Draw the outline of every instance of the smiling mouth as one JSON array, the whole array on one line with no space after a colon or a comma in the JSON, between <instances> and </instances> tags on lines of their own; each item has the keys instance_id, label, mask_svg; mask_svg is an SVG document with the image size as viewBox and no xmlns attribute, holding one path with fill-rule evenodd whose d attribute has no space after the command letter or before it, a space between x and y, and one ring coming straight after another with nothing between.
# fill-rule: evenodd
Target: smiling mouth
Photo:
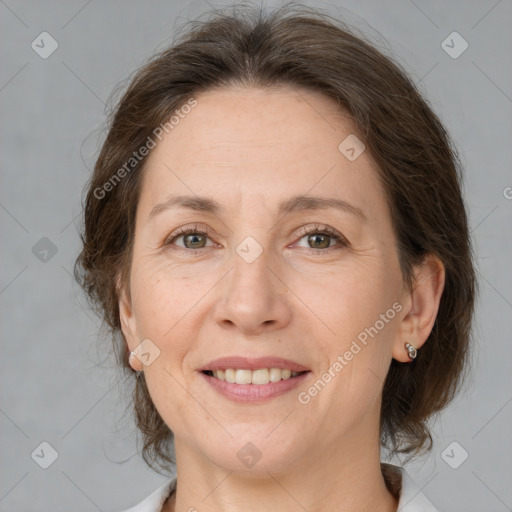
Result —
<instances>
[{"instance_id":1,"label":"smiling mouth","mask_svg":"<svg viewBox=\"0 0 512 512\"><path fill-rule=\"evenodd\" d=\"M283 380L293 379L309 372L307 371L303 371L299 372L287 370L275 369L270 370L266 369L254 370L241 370L227 369L225 370L203 370L201 373L213 378L233 384L246 385L265 385Z\"/></svg>"}]
</instances>

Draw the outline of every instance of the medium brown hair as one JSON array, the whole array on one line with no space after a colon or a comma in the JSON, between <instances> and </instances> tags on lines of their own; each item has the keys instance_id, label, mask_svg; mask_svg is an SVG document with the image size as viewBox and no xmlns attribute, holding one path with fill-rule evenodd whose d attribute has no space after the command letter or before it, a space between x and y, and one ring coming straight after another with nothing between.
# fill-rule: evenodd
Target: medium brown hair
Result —
<instances>
[{"instance_id":1,"label":"medium brown hair","mask_svg":"<svg viewBox=\"0 0 512 512\"><path fill-rule=\"evenodd\" d=\"M445 285L433 329L414 363L403 364L393 359L383 389L381 413L381 443L393 453L413 454L431 449L432 440L426 420L450 402L459 388L469 360L468 353L476 289L476 283L467 217L461 191L462 179L461 165L455 147L442 124L401 67L341 21L304 6L287 5L269 13L245 6L230 11L212 11L206 21L195 20L187 24L188 30L169 48L157 54L138 71L110 114L108 132L87 187L84 212L83 248L75 264L75 276L112 333L118 362L129 371L127 348L120 327L117 275L122 275L122 283L128 282L136 212L145 157L128 169L126 163L180 107L200 92L226 86L270 87L283 85L313 90L335 100L353 122L354 133L362 140L378 166L378 175L384 188L395 234L403 280L409 290L414 286L413 269L429 253L436 254L445 266ZM144 438L143 459L153 468L170 469L173 434L154 407L143 376L136 380L133 401L136 423ZM113 184L112 177L124 166L126 172Z\"/></svg>"}]
</instances>

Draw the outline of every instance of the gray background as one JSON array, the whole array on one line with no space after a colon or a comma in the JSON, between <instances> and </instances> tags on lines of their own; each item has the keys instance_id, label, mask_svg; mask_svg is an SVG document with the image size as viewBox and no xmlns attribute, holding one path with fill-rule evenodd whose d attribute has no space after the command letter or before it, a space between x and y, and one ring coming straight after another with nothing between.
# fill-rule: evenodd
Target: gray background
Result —
<instances>
[{"instance_id":1,"label":"gray background","mask_svg":"<svg viewBox=\"0 0 512 512\"><path fill-rule=\"evenodd\" d=\"M79 249L78 229L82 189L94 162L105 118L104 105L115 86L127 77L155 51L171 43L178 25L208 9L206 1L89 1L47 2L0 0L1 64L0 86L2 179L0 193L0 217L2 248L0 275L0 306L2 345L0 365L0 510L13 512L44 511L114 511L133 505L166 480L146 467L137 452L132 417L121 415L128 401L108 353L109 343L97 341L98 321L84 306L85 301L71 278L72 266ZM476 249L481 290L475 322L474 371L464 393L433 424L435 445L432 454L406 466L411 476L440 511L512 511L511 380L512 275L509 269L511 258L512 182L512 72L510 64L512 45L512 1L355 1L318 2L314 4L360 28L384 51L392 54L408 71L456 141L466 170L465 192ZM42 59L30 46L43 30L49 32L60 46L48 59ZM59 454L55 462L45 471L30 456L42 441L49 443ZM455 30L470 44L467 50L454 60L440 45ZM43 254L49 245L42 237L50 239L58 252ZM465 451L470 455L456 470L449 466L461 461Z\"/></svg>"}]
</instances>

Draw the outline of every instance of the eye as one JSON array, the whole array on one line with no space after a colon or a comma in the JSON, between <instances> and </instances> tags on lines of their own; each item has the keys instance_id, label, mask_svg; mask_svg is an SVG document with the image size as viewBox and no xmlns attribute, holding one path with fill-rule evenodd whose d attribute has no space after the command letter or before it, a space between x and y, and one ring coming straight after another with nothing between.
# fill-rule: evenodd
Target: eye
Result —
<instances>
[{"instance_id":1,"label":"eye","mask_svg":"<svg viewBox=\"0 0 512 512\"><path fill-rule=\"evenodd\" d=\"M185 227L179 229L168 237L164 243L164 246L171 245L175 245L174 242L182 237L184 245L182 246L178 245L179 248L193 253L201 249L206 247L206 241L209 237L209 233L208 229L201 229L196 225L193 227Z\"/></svg>"},{"instance_id":2,"label":"eye","mask_svg":"<svg viewBox=\"0 0 512 512\"><path fill-rule=\"evenodd\" d=\"M163 245L168 246L174 245L180 250L194 254L199 254L202 249L213 246L215 244L206 245L210 235L208 228L200 228L198 225L180 228L166 239ZM328 226L321 226L315 225L306 227L301 230L301 239L313 235L317 235L316 238L311 237L314 245L308 247L314 254L323 255L330 253L333 246L339 246L338 248L348 247L350 245L346 239L339 233ZM183 239L183 245L175 244L175 241L181 239Z\"/></svg>"},{"instance_id":3,"label":"eye","mask_svg":"<svg viewBox=\"0 0 512 512\"><path fill-rule=\"evenodd\" d=\"M308 244L312 241L313 245L309 245L309 247L315 254L323 254L331 252L329 249L336 245L343 247L348 247L349 245L348 241L339 233L328 226L312 225L314 226L309 226L303 229L301 233L302 234L301 239L304 238L309 237L307 242ZM331 245L334 240L335 243ZM314 237L310 235L316 235Z\"/></svg>"}]
</instances>

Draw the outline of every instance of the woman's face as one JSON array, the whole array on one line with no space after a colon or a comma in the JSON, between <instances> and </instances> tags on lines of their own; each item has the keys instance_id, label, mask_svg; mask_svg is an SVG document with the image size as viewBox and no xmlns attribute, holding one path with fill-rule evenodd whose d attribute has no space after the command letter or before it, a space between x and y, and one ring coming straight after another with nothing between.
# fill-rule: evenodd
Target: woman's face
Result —
<instances>
[{"instance_id":1,"label":"woman's face","mask_svg":"<svg viewBox=\"0 0 512 512\"><path fill-rule=\"evenodd\" d=\"M340 454L347 456L371 438L378 445L378 422L382 386L392 357L402 349L406 361L401 321L409 305L402 279L390 215L370 154L354 144L351 126L332 100L317 93L283 88L270 91L259 89L220 89L197 95L197 105L159 142L147 161L137 212L129 297L121 299L122 326L131 351L144 339L147 366L142 367L153 402L180 445L223 468L239 471L276 471ZM238 401L221 394L200 370L216 359L229 356L285 358L310 369L292 390L264 400ZM316 207L312 197L348 203L349 207ZM180 195L196 200L189 207L168 201ZM217 210L198 209L202 198L216 203ZM176 234L180 228L190 228L192 233ZM302 203L290 201L297 196L304 196ZM341 238L324 233L327 228Z\"/></svg>"}]
</instances>

